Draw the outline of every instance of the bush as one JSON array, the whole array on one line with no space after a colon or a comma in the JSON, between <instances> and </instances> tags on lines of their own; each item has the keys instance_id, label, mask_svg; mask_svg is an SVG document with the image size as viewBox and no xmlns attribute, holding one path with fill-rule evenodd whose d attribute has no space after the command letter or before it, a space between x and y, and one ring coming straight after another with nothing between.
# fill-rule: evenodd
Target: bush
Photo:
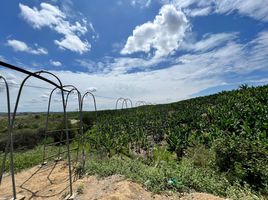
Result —
<instances>
[{"instance_id":1,"label":"bush","mask_svg":"<svg viewBox=\"0 0 268 200\"><path fill-rule=\"evenodd\" d=\"M225 177L224 174L219 173L213 169L208 167L196 167L191 159L182 159L179 163L175 162L165 162L157 166L153 166L146 164L141 160L136 158L132 159L124 156L114 156L110 158L104 157L101 158L95 155L92 155L86 164L86 172L90 175L98 175L102 177L110 176L116 174L120 174L136 182L143 184L148 189L154 192L160 192L170 190L181 192L186 192L193 189L199 192L206 192L218 195L232 198L234 200L238 200L240 196L247 200L252 199L257 200L263 198L257 196L246 186L241 186L235 182L233 186Z\"/></svg>"},{"instance_id":2,"label":"bush","mask_svg":"<svg viewBox=\"0 0 268 200\"><path fill-rule=\"evenodd\" d=\"M262 146L260 142L256 141L249 140L242 137L236 136L224 136L214 142L213 148L215 152L216 157L215 163L220 171L226 173L226 176L231 183L238 182L241 184L248 183L255 191L261 191L268 194L267 188L268 182L268 160L267 158L268 154L268 150Z\"/></svg>"}]
</instances>

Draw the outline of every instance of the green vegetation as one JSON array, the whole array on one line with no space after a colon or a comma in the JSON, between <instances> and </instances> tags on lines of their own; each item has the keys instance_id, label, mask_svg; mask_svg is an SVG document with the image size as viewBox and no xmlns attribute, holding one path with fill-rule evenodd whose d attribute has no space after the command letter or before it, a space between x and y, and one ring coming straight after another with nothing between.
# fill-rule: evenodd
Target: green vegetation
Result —
<instances>
[{"instance_id":1,"label":"green vegetation","mask_svg":"<svg viewBox=\"0 0 268 200\"><path fill-rule=\"evenodd\" d=\"M255 193L247 186L242 186L238 184L230 184L223 174L219 174L209 167L196 167L192 159L182 159L180 163L174 162L163 162L158 166L153 166L138 158L134 159L124 156L114 156L110 158L106 157L106 158L95 156L91 156L86 166L87 172L90 175L98 175L103 177L115 174L120 174L125 176L125 177L141 184L148 189L154 192L158 192L170 190L172 191L189 192L193 189L198 191L211 193L217 195L228 197L235 200L242 200L240 199L252 200L265 199L259 195Z\"/></svg>"},{"instance_id":2,"label":"green vegetation","mask_svg":"<svg viewBox=\"0 0 268 200\"><path fill-rule=\"evenodd\" d=\"M207 192L234 199L268 199L268 139L267 135L268 129L268 86L264 86L255 88L242 85L239 90L224 92L217 94L164 105L148 106L122 110L113 110L99 111L97 122L94 112L85 113L83 119L85 127L87 157L86 170L87 174L96 174L100 176L108 176L114 174L121 174L130 179L140 183L152 191L157 192L171 190L180 192L193 190ZM41 151L39 145L45 142L42 133L45 116L41 113L36 120L39 124L29 123L18 123L22 120L33 120L33 116L20 119L17 124L24 124L21 129L17 126L15 131L20 131L21 136L16 147L17 155L23 159L15 162L20 164L16 167L20 169L34 165L41 155ZM62 128L61 121L55 119L62 119L56 114L52 114L53 120L51 120L50 129ZM78 118L77 113L68 113L73 119ZM57 140L57 134L47 139L53 141ZM34 148L21 154L21 149L29 149ZM0 131L5 132L3 126ZM27 148L20 147L27 146Z\"/></svg>"},{"instance_id":3,"label":"green vegetation","mask_svg":"<svg viewBox=\"0 0 268 200\"><path fill-rule=\"evenodd\" d=\"M14 149L19 150L23 150L32 149L39 145L43 143L45 138L45 130L46 114L21 114L16 117L14 129L13 133L14 141ZM50 115L48 126L48 131L55 130L61 130L63 127L63 118L62 114L54 113ZM8 139L7 128L7 123L5 118L0 119L0 151L4 151ZM56 131L48 135L49 139L55 142L59 140L60 131ZM76 118L77 113L69 113L70 120ZM76 128L76 125L72 125L69 119L68 124L69 129ZM76 131L70 131L70 137L73 138Z\"/></svg>"},{"instance_id":4,"label":"green vegetation","mask_svg":"<svg viewBox=\"0 0 268 200\"><path fill-rule=\"evenodd\" d=\"M166 105L148 106L125 110L98 112L99 120L93 128L87 132L87 139L90 150L99 154L108 156L108 161L101 161L95 171L97 174L108 175L115 173L121 173L139 182L144 182L146 178L142 179L142 174L138 173L140 167L145 177L150 174L150 166L161 174L160 178L150 189L158 191L169 189L164 180L175 177L181 187L176 188L179 192L184 187L194 189L198 191L205 191L227 196L231 188L237 186L267 196L268 192L268 139L267 135L268 127L268 86L253 88L243 86L238 90L197 98ZM120 170L120 166L127 166L125 158L121 163L119 155L124 155L132 160L139 156L144 159L144 169L140 166L133 167L126 167L126 169L133 169L136 175L129 175L131 171ZM187 178L183 178L180 174L174 174L180 166L185 166L185 159L190 161L191 165L186 166L189 171ZM159 164L163 161L172 160L172 164L166 164L163 169L169 170L172 175L166 175ZM114 169L110 167L109 159L118 163ZM155 154L159 154L164 158L159 160ZM94 171L94 166L91 162L89 169ZM160 148L164 149L164 152L154 151ZM128 161L138 165L136 161ZM93 116L94 112L88 114ZM173 156L168 156L169 152ZM116 156L116 161L112 160Z\"/></svg>"}]
</instances>

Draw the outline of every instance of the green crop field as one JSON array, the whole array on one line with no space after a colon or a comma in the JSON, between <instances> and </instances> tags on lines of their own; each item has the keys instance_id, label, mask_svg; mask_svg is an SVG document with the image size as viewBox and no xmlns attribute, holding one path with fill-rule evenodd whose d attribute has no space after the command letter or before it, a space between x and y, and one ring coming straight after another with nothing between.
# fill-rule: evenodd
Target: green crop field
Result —
<instances>
[{"instance_id":1,"label":"green crop field","mask_svg":"<svg viewBox=\"0 0 268 200\"><path fill-rule=\"evenodd\" d=\"M107 176L114 174L121 174L130 179L142 184L151 191L160 192L169 190L181 192L194 190L202 192L207 192L234 199L267 199L268 191L268 86L252 88L243 86L237 90L192 99L164 105L152 105L120 110L98 111L96 120L95 112L84 113L83 120L85 127L87 158L85 173L94 175ZM37 158L40 153L41 139L36 139L34 146L23 144L27 150L17 156L26 157L24 164L17 167L20 169L37 164ZM27 127L22 127L21 130L38 130L43 122L45 117L41 114L37 117L32 115L25 117L26 121L33 117L37 120L35 128ZM73 112L71 115L74 119L78 116ZM19 143L16 151L20 152ZM35 155L35 159L28 159ZM27 160L32 163L27 165ZM35 150L38 154L33 155ZM3 133L5 128L1 127ZM57 113L54 118L57 119Z\"/></svg>"},{"instance_id":2,"label":"green crop field","mask_svg":"<svg viewBox=\"0 0 268 200\"><path fill-rule=\"evenodd\" d=\"M171 187L168 180L174 179L179 183L173 187L179 190L186 187L218 194L228 197L228 187L237 185L248 188L255 192L267 195L268 191L268 139L267 135L268 125L268 86L253 88L242 86L239 90L224 92L214 95L192 99L166 105L146 106L132 109L115 111L104 111L98 113L98 120L95 126L87 132L87 139L90 150L106 155L110 160L103 161L99 165L111 165L117 161L123 163L113 169L115 173L121 173L121 167L127 164L118 157L114 160L114 156L123 155L132 159L138 159L137 164L143 166L144 178L134 176L144 184L147 183L156 190L165 190ZM97 166L97 173L102 173L108 170L107 175L114 172ZM127 165L122 173L132 173ZM88 117L94 119L94 112ZM152 174L152 178L148 178L148 174ZM142 165L148 165L152 170ZM130 162L127 158L125 162Z\"/></svg>"}]
</instances>

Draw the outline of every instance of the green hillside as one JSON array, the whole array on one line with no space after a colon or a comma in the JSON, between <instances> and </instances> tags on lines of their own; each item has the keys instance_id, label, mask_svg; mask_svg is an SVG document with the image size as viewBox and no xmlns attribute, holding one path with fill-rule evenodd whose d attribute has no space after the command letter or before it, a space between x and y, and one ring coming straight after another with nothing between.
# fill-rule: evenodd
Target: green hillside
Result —
<instances>
[{"instance_id":1,"label":"green hillside","mask_svg":"<svg viewBox=\"0 0 268 200\"><path fill-rule=\"evenodd\" d=\"M86 173L94 175L107 176L114 174L121 174L130 179L142 184L148 189L155 192L170 191L187 192L193 190L201 192L207 192L234 199L267 199L268 189L268 86L250 88L244 85L240 89L163 105L151 105L128 109L99 111L96 116L94 112L86 112L83 117L85 134L86 154ZM15 160L17 171L40 163L42 157L42 149L41 145L44 141L44 114L30 114L18 119L15 132ZM59 113L51 115L52 120L49 125L52 130L62 127ZM67 113L73 119L78 119L78 115L74 113ZM3 136L1 140L3 145L6 140ZM3 133L5 129L1 122Z\"/></svg>"},{"instance_id":2,"label":"green hillside","mask_svg":"<svg viewBox=\"0 0 268 200\"><path fill-rule=\"evenodd\" d=\"M109 157L116 155L124 155L131 158L140 157L146 164L158 166L164 163L176 163L179 165L187 159L192 161L193 166L200 169L208 169L213 170L213 173L221 175L232 185L238 184L244 186L248 186L253 190L267 195L268 190L268 139L267 135L268 127L268 86L264 86L255 88L250 88L246 86L242 86L239 90L224 92L218 94L202 97L192 99L164 105L146 106L126 110L108 111L98 112L98 121L95 127L87 132L88 141L91 151L101 152ZM207 188L191 182L188 186L215 193L217 189ZM90 113L88 117L94 119L94 113ZM161 189L169 188L168 184L164 185ZM227 195L223 191L221 195Z\"/></svg>"}]
</instances>

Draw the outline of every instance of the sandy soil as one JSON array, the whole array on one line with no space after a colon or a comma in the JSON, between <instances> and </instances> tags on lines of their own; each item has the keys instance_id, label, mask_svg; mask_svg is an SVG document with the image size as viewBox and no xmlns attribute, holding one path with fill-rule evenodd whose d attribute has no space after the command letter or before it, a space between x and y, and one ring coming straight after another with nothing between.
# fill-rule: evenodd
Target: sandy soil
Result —
<instances>
[{"instance_id":1,"label":"sandy soil","mask_svg":"<svg viewBox=\"0 0 268 200\"><path fill-rule=\"evenodd\" d=\"M223 199L209 194L199 193L194 193L182 195L183 194L158 195L154 195L143 188L140 185L125 179L121 176L115 175L100 180L93 176L88 177L78 180L75 176L73 185L76 196L75 200L173 200L177 199L184 200L223 200ZM41 167L37 166L21 172L16 175L16 179L17 193L26 197L25 199L39 200L43 199L54 200L64 199L68 193L69 189L68 184L68 166L63 162L57 162L59 163ZM0 200L9 200L12 196L10 176L5 176L2 184L0 188Z\"/></svg>"}]
</instances>

